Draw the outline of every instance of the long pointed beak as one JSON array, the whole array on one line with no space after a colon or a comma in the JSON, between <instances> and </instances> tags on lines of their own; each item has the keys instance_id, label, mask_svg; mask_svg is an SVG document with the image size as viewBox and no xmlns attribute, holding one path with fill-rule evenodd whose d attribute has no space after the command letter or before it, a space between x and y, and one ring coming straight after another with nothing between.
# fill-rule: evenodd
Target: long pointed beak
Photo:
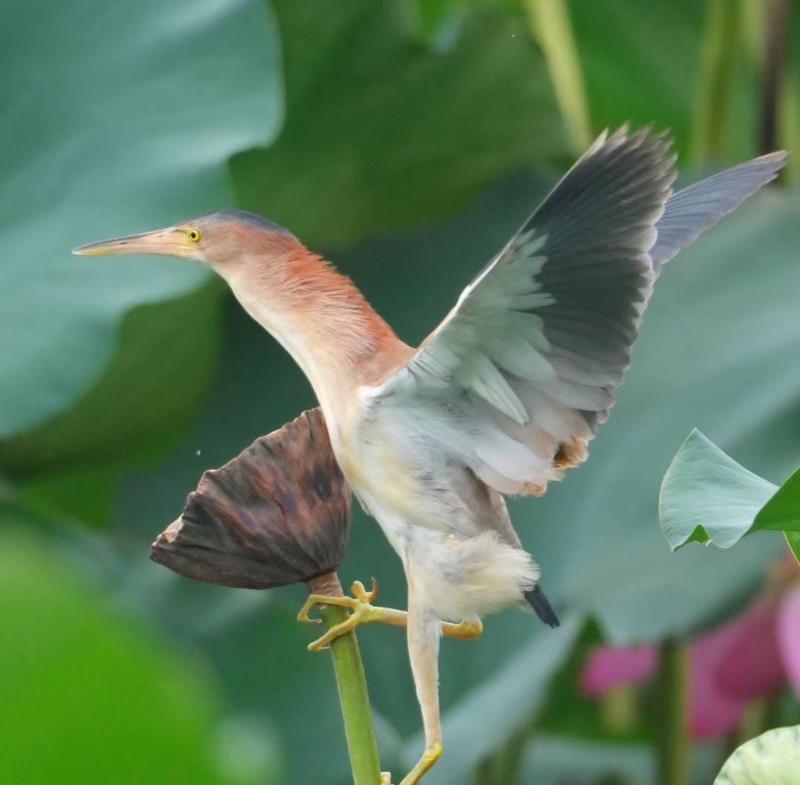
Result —
<instances>
[{"instance_id":1,"label":"long pointed beak","mask_svg":"<svg viewBox=\"0 0 800 785\"><path fill-rule=\"evenodd\" d=\"M72 253L79 255L131 254L152 254L185 257L193 256L196 248L184 230L174 227L127 236L81 246L73 249Z\"/></svg>"}]
</instances>

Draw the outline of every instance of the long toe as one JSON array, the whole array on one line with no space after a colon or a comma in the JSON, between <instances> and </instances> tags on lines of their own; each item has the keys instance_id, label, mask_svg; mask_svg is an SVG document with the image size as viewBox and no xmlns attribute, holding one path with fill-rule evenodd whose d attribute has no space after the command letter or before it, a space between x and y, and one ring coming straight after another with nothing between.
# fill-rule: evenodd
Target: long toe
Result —
<instances>
[{"instance_id":1,"label":"long toe","mask_svg":"<svg viewBox=\"0 0 800 785\"><path fill-rule=\"evenodd\" d=\"M408 775L402 780L400 785L417 785L424 776L442 755L442 743L437 741L427 748L420 759Z\"/></svg>"}]
</instances>

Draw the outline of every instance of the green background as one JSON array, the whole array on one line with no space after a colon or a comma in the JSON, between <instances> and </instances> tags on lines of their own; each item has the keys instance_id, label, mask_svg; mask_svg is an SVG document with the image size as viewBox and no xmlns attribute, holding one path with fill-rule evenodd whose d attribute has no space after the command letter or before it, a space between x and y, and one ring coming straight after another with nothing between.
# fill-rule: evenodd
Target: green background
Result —
<instances>
[{"instance_id":1,"label":"green background","mask_svg":"<svg viewBox=\"0 0 800 785\"><path fill-rule=\"evenodd\" d=\"M764 3L658 0L566 3L580 67L577 81L560 88L545 51L571 52L565 41L537 15L537 1L212 0L124 3L4 0L0 48L0 240L0 781L18 783L267 785L348 782L348 769L329 657L305 652L311 632L293 619L305 593L299 586L259 594L195 584L147 561L149 543L177 514L200 475L315 403L310 388L286 354L241 311L221 284L193 265L159 258L72 257L68 249L81 243L168 224L204 210L241 205L282 223L350 275L406 342L418 342L436 325L477 270L500 247L580 151L585 136L626 121L672 129L686 180L757 153L764 51ZM485 761L516 754L518 783L647 782L652 776L652 723L646 710L622 733L573 684L587 647L602 636L618 644L688 637L733 615L762 583L765 567L783 551L779 533L762 533L728 552L692 547L671 555L656 522L659 483L677 449L695 425L752 471L780 484L799 463L800 206L790 172L780 187L749 202L666 268L646 316L632 370L587 464L541 498L510 504L520 535L543 568L543 582L565 624L554 632L513 611L488 619L485 636L474 642L444 641L442 659L445 755L426 783L502 782ZM400 776L421 752L420 724L401 630L370 628L360 634L384 764ZM342 581L379 577L382 604L404 606L401 568L376 525L357 512ZM800 155L797 45L784 68L778 143ZM696 755L698 783L725 757L713 744ZM583 107L583 124L564 108L571 98ZM797 721L797 705L788 700L784 715Z\"/></svg>"}]
</instances>

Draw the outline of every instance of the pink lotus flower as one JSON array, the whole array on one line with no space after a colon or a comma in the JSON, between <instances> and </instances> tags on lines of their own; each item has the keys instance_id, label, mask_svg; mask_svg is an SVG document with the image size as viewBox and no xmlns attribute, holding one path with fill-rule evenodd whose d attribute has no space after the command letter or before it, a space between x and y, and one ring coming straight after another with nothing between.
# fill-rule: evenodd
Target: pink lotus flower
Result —
<instances>
[{"instance_id":1,"label":"pink lotus flower","mask_svg":"<svg viewBox=\"0 0 800 785\"><path fill-rule=\"evenodd\" d=\"M786 569L781 565L781 590L764 593L746 608L738 617L695 639L690 648L689 671L689 730L696 739L705 739L723 734L733 728L751 701L757 698L772 696L787 680L800 697L800 583L786 581ZM601 695L617 685L642 683L651 677L657 665L658 649L652 645L634 647L599 647L592 652L580 676L580 686L587 695ZM791 568L792 575L796 580L796 568Z\"/></svg>"}]
</instances>

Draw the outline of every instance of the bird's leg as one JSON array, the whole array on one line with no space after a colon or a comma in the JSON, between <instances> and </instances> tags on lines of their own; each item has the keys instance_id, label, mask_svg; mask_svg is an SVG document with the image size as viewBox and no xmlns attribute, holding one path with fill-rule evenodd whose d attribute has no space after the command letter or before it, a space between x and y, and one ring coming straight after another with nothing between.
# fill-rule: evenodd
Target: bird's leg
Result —
<instances>
[{"instance_id":1,"label":"bird's leg","mask_svg":"<svg viewBox=\"0 0 800 785\"><path fill-rule=\"evenodd\" d=\"M439 759L442 753L442 746L441 741L438 741L427 747L423 755L414 767L401 782L400 785L416 785L421 779Z\"/></svg>"},{"instance_id":2,"label":"bird's leg","mask_svg":"<svg viewBox=\"0 0 800 785\"><path fill-rule=\"evenodd\" d=\"M444 636L465 640L472 639L480 636L483 631L483 624L479 618L460 621L462 622L456 623L442 622L441 627L441 631Z\"/></svg>"},{"instance_id":3,"label":"bird's leg","mask_svg":"<svg viewBox=\"0 0 800 785\"><path fill-rule=\"evenodd\" d=\"M410 591L408 621L408 646L411 665L418 699L422 714L426 747L421 758L399 785L416 785L442 754L441 732L438 689L438 665L439 641L442 630L440 621L428 611L415 605L412 591Z\"/></svg>"},{"instance_id":4,"label":"bird's leg","mask_svg":"<svg viewBox=\"0 0 800 785\"><path fill-rule=\"evenodd\" d=\"M408 612L370 604L376 595L378 590L377 582L373 577L371 589L369 592L360 581L355 581L351 586L352 597L340 597L318 594L310 594L298 615L298 620L307 623L316 623L320 620L310 615L311 610L318 605L333 605L350 609L352 612L346 621L332 627L322 636L307 647L312 651L318 651L327 647L331 641L349 632L360 624L378 622L401 627L407 627ZM482 633L483 627L479 618L458 623L441 622L441 635L465 640L477 637Z\"/></svg>"}]
</instances>

